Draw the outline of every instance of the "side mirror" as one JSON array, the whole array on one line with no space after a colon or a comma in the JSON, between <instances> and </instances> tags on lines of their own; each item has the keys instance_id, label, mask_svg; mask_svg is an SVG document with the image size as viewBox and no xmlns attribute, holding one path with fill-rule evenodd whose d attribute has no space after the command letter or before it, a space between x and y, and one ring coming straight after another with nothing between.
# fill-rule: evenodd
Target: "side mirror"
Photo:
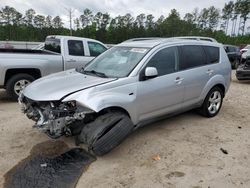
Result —
<instances>
[{"instance_id":1,"label":"side mirror","mask_svg":"<svg viewBox=\"0 0 250 188\"><path fill-rule=\"evenodd\" d=\"M154 78L158 76L158 72L156 68L154 67L146 67L145 72L145 78L148 79Z\"/></svg>"}]
</instances>

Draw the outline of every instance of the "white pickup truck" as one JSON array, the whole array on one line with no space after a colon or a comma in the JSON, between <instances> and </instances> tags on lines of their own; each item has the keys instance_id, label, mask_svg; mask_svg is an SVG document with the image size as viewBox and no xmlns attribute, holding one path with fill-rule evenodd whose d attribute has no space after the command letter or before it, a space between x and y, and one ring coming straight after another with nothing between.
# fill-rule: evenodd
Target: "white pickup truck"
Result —
<instances>
[{"instance_id":1,"label":"white pickup truck","mask_svg":"<svg viewBox=\"0 0 250 188\"><path fill-rule=\"evenodd\" d=\"M8 95L15 99L17 98L21 90L31 82L39 78L49 74L62 71L73 68L82 67L89 62L94 58L106 50L108 49L104 44L96 40L85 38L65 36L48 36L45 41L44 50L32 50L10 49L0 49L0 88L6 89Z\"/></svg>"}]
</instances>

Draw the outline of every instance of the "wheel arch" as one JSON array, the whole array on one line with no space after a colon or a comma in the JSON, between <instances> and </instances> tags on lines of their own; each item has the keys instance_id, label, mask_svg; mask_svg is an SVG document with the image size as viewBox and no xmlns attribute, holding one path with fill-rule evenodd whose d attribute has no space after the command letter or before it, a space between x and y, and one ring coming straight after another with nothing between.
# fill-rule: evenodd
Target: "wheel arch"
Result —
<instances>
[{"instance_id":1,"label":"wheel arch","mask_svg":"<svg viewBox=\"0 0 250 188\"><path fill-rule=\"evenodd\" d=\"M28 74L36 79L40 78L41 76L41 71L39 69L35 68L17 68L13 69L8 69L5 74L4 86L6 86L7 83L9 79L15 75L20 74Z\"/></svg>"},{"instance_id":2,"label":"wheel arch","mask_svg":"<svg viewBox=\"0 0 250 188\"><path fill-rule=\"evenodd\" d=\"M106 107L100 110L98 113L102 113L100 114L105 113L111 111L118 111L122 112L128 116L130 119L131 117L127 110L124 108L120 106L109 106L111 107Z\"/></svg>"}]
</instances>

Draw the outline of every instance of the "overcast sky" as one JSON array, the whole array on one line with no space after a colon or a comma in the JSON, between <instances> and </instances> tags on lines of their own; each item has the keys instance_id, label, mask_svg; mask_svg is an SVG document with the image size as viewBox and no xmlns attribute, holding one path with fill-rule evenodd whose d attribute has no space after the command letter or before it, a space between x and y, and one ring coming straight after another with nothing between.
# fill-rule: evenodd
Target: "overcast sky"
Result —
<instances>
[{"instance_id":1,"label":"overcast sky","mask_svg":"<svg viewBox=\"0 0 250 188\"><path fill-rule=\"evenodd\" d=\"M86 7L93 11L93 13L100 11L104 13L107 12L113 17L120 15L124 15L127 13L131 13L134 17L141 13L149 14L153 14L157 18L161 15L167 16L169 14L170 10L174 8L178 10L182 17L188 12L192 12L197 6L199 9L206 8L213 5L214 6L221 9L223 8L225 3L229 2L229 0L166 0L48 0L0 0L0 6L8 5L13 7L23 14L26 10L32 8L39 14L55 16L58 15L62 17L64 22L67 27L68 24L68 20L66 8L73 8L75 17L80 15Z\"/></svg>"}]
</instances>

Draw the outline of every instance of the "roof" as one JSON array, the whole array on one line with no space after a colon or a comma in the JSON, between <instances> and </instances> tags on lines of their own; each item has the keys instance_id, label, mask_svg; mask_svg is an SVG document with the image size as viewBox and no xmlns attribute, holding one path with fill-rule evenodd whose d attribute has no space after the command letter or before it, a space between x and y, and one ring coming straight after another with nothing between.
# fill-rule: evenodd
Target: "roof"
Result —
<instances>
[{"instance_id":1,"label":"roof","mask_svg":"<svg viewBox=\"0 0 250 188\"><path fill-rule=\"evenodd\" d=\"M142 40L138 40L136 37L136 40L132 39L125 41L117 45L117 46L136 47L152 48L158 45L165 44L181 44L185 43L192 44L199 44L216 46L221 45L218 43L205 40L199 40L193 39L192 41L189 37L188 39L180 37L175 37L171 38L142 38Z\"/></svg>"}]
</instances>

